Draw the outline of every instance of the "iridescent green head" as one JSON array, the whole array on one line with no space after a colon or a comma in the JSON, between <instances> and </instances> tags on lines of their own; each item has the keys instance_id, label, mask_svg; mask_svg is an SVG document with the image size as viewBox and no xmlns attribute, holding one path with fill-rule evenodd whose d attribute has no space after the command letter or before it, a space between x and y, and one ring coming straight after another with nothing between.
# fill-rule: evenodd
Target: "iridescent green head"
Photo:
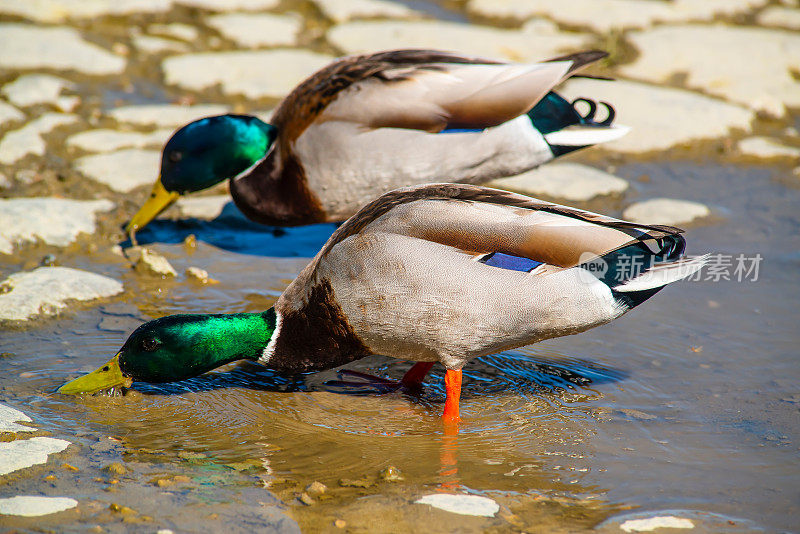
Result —
<instances>
[{"instance_id":1,"label":"iridescent green head","mask_svg":"<svg viewBox=\"0 0 800 534\"><path fill-rule=\"evenodd\" d=\"M196 376L227 363L243 359L258 361L275 330L276 318L275 311L271 309L263 313L243 314L227 314L173 315L151 321L140 326L131 335L113 359L95 371L65 384L57 391L67 394L90 393L118 386L130 386L132 381L138 381L155 383L177 381Z\"/></svg>"},{"instance_id":2,"label":"iridescent green head","mask_svg":"<svg viewBox=\"0 0 800 534\"><path fill-rule=\"evenodd\" d=\"M277 129L253 116L228 114L200 119L181 128L172 136L163 149L160 175L148 200L126 226L126 231L130 233L142 228L182 194L203 190L223 181L235 177L255 164L265 156L277 136Z\"/></svg>"}]
</instances>

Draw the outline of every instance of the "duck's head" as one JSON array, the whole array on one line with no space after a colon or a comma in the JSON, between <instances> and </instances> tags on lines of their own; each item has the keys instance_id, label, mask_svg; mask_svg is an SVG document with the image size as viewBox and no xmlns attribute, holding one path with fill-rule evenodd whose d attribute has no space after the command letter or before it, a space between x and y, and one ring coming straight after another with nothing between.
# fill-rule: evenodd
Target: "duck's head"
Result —
<instances>
[{"instance_id":1,"label":"duck's head","mask_svg":"<svg viewBox=\"0 0 800 534\"><path fill-rule=\"evenodd\" d=\"M227 179L234 178L264 158L276 137L277 129L253 116L228 114L200 119L179 129L166 144L162 153L160 174L148 199L126 226L126 232L130 234L142 228L183 194L206 189Z\"/></svg>"},{"instance_id":2,"label":"duck's head","mask_svg":"<svg viewBox=\"0 0 800 534\"><path fill-rule=\"evenodd\" d=\"M66 394L92 393L117 387L129 387L133 381L156 383L177 381L196 376L230 362L243 359L258 360L275 331L276 313L271 309L263 313L225 314L172 315L151 321L140 326L131 334L118 353L108 362L95 371L64 384L57 392Z\"/></svg>"}]
</instances>

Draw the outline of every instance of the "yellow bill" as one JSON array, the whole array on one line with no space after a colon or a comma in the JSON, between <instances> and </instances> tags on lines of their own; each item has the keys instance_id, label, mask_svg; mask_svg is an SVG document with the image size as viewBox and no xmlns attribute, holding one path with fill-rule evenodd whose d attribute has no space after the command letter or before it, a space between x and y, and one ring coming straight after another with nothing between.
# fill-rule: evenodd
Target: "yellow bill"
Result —
<instances>
[{"instance_id":1,"label":"yellow bill","mask_svg":"<svg viewBox=\"0 0 800 534\"><path fill-rule=\"evenodd\" d=\"M155 183L149 198L133 217L127 225L125 229L126 233L130 235L145 226L160 213L172 204L180 195L176 192L170 192L165 189L159 177Z\"/></svg>"},{"instance_id":2,"label":"yellow bill","mask_svg":"<svg viewBox=\"0 0 800 534\"><path fill-rule=\"evenodd\" d=\"M123 375L118 362L119 352L108 363L96 370L88 374L70 381L59 388L58 392L64 394L69 394L92 393L112 388L118 386L130 387L132 383L132 378Z\"/></svg>"}]
</instances>

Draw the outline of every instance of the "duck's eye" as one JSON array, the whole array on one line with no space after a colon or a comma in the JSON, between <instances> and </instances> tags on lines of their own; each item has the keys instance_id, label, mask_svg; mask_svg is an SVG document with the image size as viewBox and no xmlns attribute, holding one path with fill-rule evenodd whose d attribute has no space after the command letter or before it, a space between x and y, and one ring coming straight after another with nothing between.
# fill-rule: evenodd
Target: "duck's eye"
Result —
<instances>
[{"instance_id":1,"label":"duck's eye","mask_svg":"<svg viewBox=\"0 0 800 534\"><path fill-rule=\"evenodd\" d=\"M156 350L160 345L159 341L153 338L146 338L142 340L142 349L147 352L151 352Z\"/></svg>"},{"instance_id":2,"label":"duck's eye","mask_svg":"<svg viewBox=\"0 0 800 534\"><path fill-rule=\"evenodd\" d=\"M182 158L183 157L183 153L181 151L173 150L168 155L169 160L175 163L179 162Z\"/></svg>"}]
</instances>

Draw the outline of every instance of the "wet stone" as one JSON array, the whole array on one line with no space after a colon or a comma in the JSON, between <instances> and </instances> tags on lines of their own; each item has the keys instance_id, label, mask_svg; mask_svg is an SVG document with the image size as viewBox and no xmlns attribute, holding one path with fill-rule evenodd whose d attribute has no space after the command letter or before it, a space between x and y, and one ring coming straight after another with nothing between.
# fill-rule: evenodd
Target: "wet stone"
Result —
<instances>
[{"instance_id":1,"label":"wet stone","mask_svg":"<svg viewBox=\"0 0 800 534\"><path fill-rule=\"evenodd\" d=\"M313 496L324 494L327 490L327 486L320 482L314 481L305 488L306 493Z\"/></svg>"},{"instance_id":2,"label":"wet stone","mask_svg":"<svg viewBox=\"0 0 800 534\"><path fill-rule=\"evenodd\" d=\"M125 193L144 185L152 185L159 172L161 161L161 152L157 150L147 150L130 148L102 154L85 156L76 160L75 165L76 169L87 177L104 184L116 191Z\"/></svg>"},{"instance_id":3,"label":"wet stone","mask_svg":"<svg viewBox=\"0 0 800 534\"><path fill-rule=\"evenodd\" d=\"M227 38L233 41L241 47L254 48L287 45L294 45L298 34L302 27L302 19L292 14L284 15L237 13L230 13L209 17L207 21L208 25L214 28Z\"/></svg>"},{"instance_id":4,"label":"wet stone","mask_svg":"<svg viewBox=\"0 0 800 534\"><path fill-rule=\"evenodd\" d=\"M384 0L315 0L316 5L326 17L337 23L345 22L352 19L361 18L412 18L421 17L420 13L398 3Z\"/></svg>"},{"instance_id":5,"label":"wet stone","mask_svg":"<svg viewBox=\"0 0 800 534\"><path fill-rule=\"evenodd\" d=\"M723 25L674 25L660 27L647 31L630 33L628 37L641 54L633 63L619 67L626 76L661 83L676 75L687 75L686 85L755 108L760 101L766 98L775 98L785 106L800 107L800 80L795 79L790 71L800 65L800 33L770 29L735 27Z\"/></svg>"},{"instance_id":6,"label":"wet stone","mask_svg":"<svg viewBox=\"0 0 800 534\"><path fill-rule=\"evenodd\" d=\"M114 203L108 200L87 201L39 197L37 198L22 198L0 199L0 254L9 254L13 252L14 246L20 243L41 241L49 245L62 247L72 243L80 233L93 234L96 229L96 213L109 211L114 208Z\"/></svg>"},{"instance_id":7,"label":"wet stone","mask_svg":"<svg viewBox=\"0 0 800 534\"><path fill-rule=\"evenodd\" d=\"M757 136L743 139L737 143L737 148L742 154L761 158L792 158L796 159L800 158L800 148L783 145L778 140L766 137Z\"/></svg>"},{"instance_id":8,"label":"wet stone","mask_svg":"<svg viewBox=\"0 0 800 534\"><path fill-rule=\"evenodd\" d=\"M623 219L638 223L672 225L681 225L710 215L711 211L708 207L700 203L690 201L661 198L634 203L623 211Z\"/></svg>"},{"instance_id":9,"label":"wet stone","mask_svg":"<svg viewBox=\"0 0 800 534\"><path fill-rule=\"evenodd\" d=\"M187 268L185 272L186 276L191 279L196 281L202 284L216 284L220 282L211 278L206 270L196 267L192 266Z\"/></svg>"},{"instance_id":10,"label":"wet stone","mask_svg":"<svg viewBox=\"0 0 800 534\"><path fill-rule=\"evenodd\" d=\"M158 54L164 52L186 52L190 49L185 43L166 38L143 35L136 35L131 38L134 47L138 50L147 54Z\"/></svg>"},{"instance_id":11,"label":"wet stone","mask_svg":"<svg viewBox=\"0 0 800 534\"><path fill-rule=\"evenodd\" d=\"M472 495L454 494L431 494L423 497L415 501L415 503L422 504L426 504L439 509L456 514L477 516L492 517L499 511L499 506L494 500L484 497Z\"/></svg>"},{"instance_id":12,"label":"wet stone","mask_svg":"<svg viewBox=\"0 0 800 534\"><path fill-rule=\"evenodd\" d=\"M12 275L0 283L0 320L19 321L27 320L38 315L50 315L55 314L66 308L70 300L86 301L113 296L123 291L122 283L104 276L68 267L40 267L32 271L20 272Z\"/></svg>"},{"instance_id":13,"label":"wet stone","mask_svg":"<svg viewBox=\"0 0 800 534\"><path fill-rule=\"evenodd\" d=\"M470 0L468 7L470 11L484 16L523 19L536 15L545 16L560 23L575 26L584 26L600 32L607 32L613 29L648 27L657 22L667 22L697 20L713 20L720 15L734 15L748 12L766 4L768 0L705 0L701 2L694 0L673 0L669 1L657 0L642 2L638 0L566 0L559 2L552 2L548 0Z\"/></svg>"},{"instance_id":14,"label":"wet stone","mask_svg":"<svg viewBox=\"0 0 800 534\"><path fill-rule=\"evenodd\" d=\"M509 30L490 27L438 21L359 21L336 25L328 31L328 41L349 54L362 53L379 49L412 48L427 48L457 50L463 53L519 61L536 61L559 55L565 49L573 49L587 46L587 37L581 34L562 32L547 23L528 24L517 30Z\"/></svg>"},{"instance_id":15,"label":"wet stone","mask_svg":"<svg viewBox=\"0 0 800 534\"><path fill-rule=\"evenodd\" d=\"M586 201L598 196L623 193L629 186L628 182L621 178L586 165L574 163L552 163L513 177L492 180L487 186L514 191L531 196L545 196L573 201Z\"/></svg>"},{"instance_id":16,"label":"wet stone","mask_svg":"<svg viewBox=\"0 0 800 534\"><path fill-rule=\"evenodd\" d=\"M29 517L43 516L71 509L77 506L79 502L74 499L66 497L21 496L0 499L0 514Z\"/></svg>"},{"instance_id":17,"label":"wet stone","mask_svg":"<svg viewBox=\"0 0 800 534\"><path fill-rule=\"evenodd\" d=\"M173 129L161 129L148 133L118 131L109 129L101 129L85 131L71 136L65 141L68 147L80 149L89 152L109 152L124 148L162 147L173 134Z\"/></svg>"},{"instance_id":18,"label":"wet stone","mask_svg":"<svg viewBox=\"0 0 800 534\"><path fill-rule=\"evenodd\" d=\"M760 12L756 18L757 23L762 26L774 26L794 30L800 30L800 11L797 7L793 8L778 6L770 6Z\"/></svg>"},{"instance_id":19,"label":"wet stone","mask_svg":"<svg viewBox=\"0 0 800 534\"><path fill-rule=\"evenodd\" d=\"M169 276L176 276L177 274L174 268L165 257L156 252L144 247L132 247L126 251L127 256L134 264L137 271L142 273L164 277Z\"/></svg>"},{"instance_id":20,"label":"wet stone","mask_svg":"<svg viewBox=\"0 0 800 534\"><path fill-rule=\"evenodd\" d=\"M249 51L190 54L166 58L162 64L167 84L180 86L187 89L200 90L220 84L223 91L229 94L241 94L249 98L280 97L288 93L304 79L333 60L331 56L316 53L304 50L270 50L268 51Z\"/></svg>"},{"instance_id":21,"label":"wet stone","mask_svg":"<svg viewBox=\"0 0 800 534\"><path fill-rule=\"evenodd\" d=\"M697 140L727 137L735 129L749 132L755 116L754 112L744 107L688 91L634 82L622 81L609 82L585 79L577 79L569 82L559 92L569 100L582 97L611 103L617 111L615 123L631 127L631 132L619 139L602 145L603 149L629 153L638 153L664 149Z\"/></svg>"},{"instance_id":22,"label":"wet stone","mask_svg":"<svg viewBox=\"0 0 800 534\"><path fill-rule=\"evenodd\" d=\"M135 105L116 108L107 115L119 122L138 125L152 125L164 127L179 127L198 119L209 116L223 114L228 112L228 107L220 105L202 105L188 106L164 104L157 104L153 105Z\"/></svg>"},{"instance_id":23,"label":"wet stone","mask_svg":"<svg viewBox=\"0 0 800 534\"><path fill-rule=\"evenodd\" d=\"M45 74L27 74L19 77L12 82L7 84L2 87L2 94L6 96L11 103L17 106L22 107L47 103L57 105L61 92L65 89L74 87L74 84L62 78Z\"/></svg>"},{"instance_id":24,"label":"wet stone","mask_svg":"<svg viewBox=\"0 0 800 534\"><path fill-rule=\"evenodd\" d=\"M80 119L75 115L58 113L46 113L19 129L8 132L0 141L0 163L11 164L29 155L40 156L44 155L47 147L42 135L50 132L58 127L76 122Z\"/></svg>"},{"instance_id":25,"label":"wet stone","mask_svg":"<svg viewBox=\"0 0 800 534\"><path fill-rule=\"evenodd\" d=\"M106 472L113 475L125 475L128 471L121 463L117 462L113 462L102 469Z\"/></svg>"},{"instance_id":26,"label":"wet stone","mask_svg":"<svg viewBox=\"0 0 800 534\"><path fill-rule=\"evenodd\" d=\"M69 441L47 437L33 437L35 438L0 443L0 475L4 475L32 466L46 463L50 454L62 452L70 445Z\"/></svg>"},{"instance_id":27,"label":"wet stone","mask_svg":"<svg viewBox=\"0 0 800 534\"><path fill-rule=\"evenodd\" d=\"M20 111L13 106L2 101L0 101L0 128L7 123L21 121L25 119L25 114Z\"/></svg>"},{"instance_id":28,"label":"wet stone","mask_svg":"<svg viewBox=\"0 0 800 534\"><path fill-rule=\"evenodd\" d=\"M164 36L182 40L188 42L193 42L198 38L199 32L197 28L188 24L176 23L169 24L155 24L149 25L146 29L148 34Z\"/></svg>"},{"instance_id":29,"label":"wet stone","mask_svg":"<svg viewBox=\"0 0 800 534\"><path fill-rule=\"evenodd\" d=\"M18 424L18 422L33 422L30 418L22 412L4 404L0 403L0 433L9 432L33 432L37 430L35 428Z\"/></svg>"},{"instance_id":30,"label":"wet stone","mask_svg":"<svg viewBox=\"0 0 800 534\"><path fill-rule=\"evenodd\" d=\"M65 27L41 27L19 23L2 23L0 27L0 68L23 69L50 68L60 70L73 70L92 75L107 75L120 73L125 69L126 61L110 52L84 40L76 29Z\"/></svg>"},{"instance_id":31,"label":"wet stone","mask_svg":"<svg viewBox=\"0 0 800 534\"><path fill-rule=\"evenodd\" d=\"M309 496L305 491L298 496L298 501L307 506L312 506L310 505L316 504L316 501Z\"/></svg>"},{"instance_id":32,"label":"wet stone","mask_svg":"<svg viewBox=\"0 0 800 534\"><path fill-rule=\"evenodd\" d=\"M389 482L396 482L403 481L404 477L401 472L397 467L393 466L389 466L379 472L379 477L383 480Z\"/></svg>"},{"instance_id":33,"label":"wet stone","mask_svg":"<svg viewBox=\"0 0 800 534\"><path fill-rule=\"evenodd\" d=\"M0 13L16 15L32 20L43 22L62 22L68 19L83 18L92 18L105 15L124 15L143 12L154 13L168 11L171 7L173 0L127 0L122 2L106 1L66 0L40 0L32 1L0 0Z\"/></svg>"},{"instance_id":34,"label":"wet stone","mask_svg":"<svg viewBox=\"0 0 800 534\"><path fill-rule=\"evenodd\" d=\"M637 512L613 517L596 526L594 530L602 534L650 532L657 534L661 533L685 531L700 534L725 534L759 532L765 531L752 521L709 512L693 510L661 510Z\"/></svg>"}]
</instances>

